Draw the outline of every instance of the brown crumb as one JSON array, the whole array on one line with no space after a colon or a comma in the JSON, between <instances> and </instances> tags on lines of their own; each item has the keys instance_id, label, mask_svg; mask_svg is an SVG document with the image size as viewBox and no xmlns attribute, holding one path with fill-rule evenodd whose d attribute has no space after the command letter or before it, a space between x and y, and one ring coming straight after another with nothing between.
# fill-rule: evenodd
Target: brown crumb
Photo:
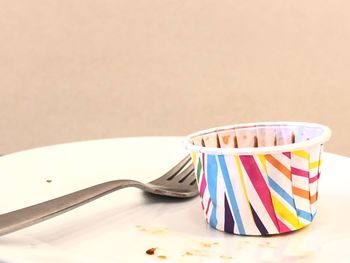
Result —
<instances>
[{"instance_id":1,"label":"brown crumb","mask_svg":"<svg viewBox=\"0 0 350 263\"><path fill-rule=\"evenodd\" d=\"M158 258L161 259L166 259L168 258L164 255L159 255Z\"/></svg>"},{"instance_id":2,"label":"brown crumb","mask_svg":"<svg viewBox=\"0 0 350 263\"><path fill-rule=\"evenodd\" d=\"M147 250L146 249L146 254L150 255L154 255L156 248L151 248Z\"/></svg>"},{"instance_id":3,"label":"brown crumb","mask_svg":"<svg viewBox=\"0 0 350 263\"><path fill-rule=\"evenodd\" d=\"M46 181L47 183L51 183L52 181L52 179L47 179Z\"/></svg>"},{"instance_id":4,"label":"brown crumb","mask_svg":"<svg viewBox=\"0 0 350 263\"><path fill-rule=\"evenodd\" d=\"M185 255L190 256L194 255L193 254L192 252L187 251L186 250Z\"/></svg>"},{"instance_id":5,"label":"brown crumb","mask_svg":"<svg viewBox=\"0 0 350 263\"><path fill-rule=\"evenodd\" d=\"M207 247L207 248L211 247L211 244L207 242L201 242L201 244L203 247Z\"/></svg>"}]
</instances>

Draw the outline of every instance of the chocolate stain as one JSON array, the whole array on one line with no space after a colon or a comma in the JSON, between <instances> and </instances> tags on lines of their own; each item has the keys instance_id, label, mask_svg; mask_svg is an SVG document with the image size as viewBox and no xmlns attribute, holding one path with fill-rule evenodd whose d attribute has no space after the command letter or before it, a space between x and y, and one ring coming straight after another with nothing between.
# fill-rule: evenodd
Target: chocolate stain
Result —
<instances>
[{"instance_id":1,"label":"chocolate stain","mask_svg":"<svg viewBox=\"0 0 350 263\"><path fill-rule=\"evenodd\" d=\"M216 139L217 147L220 148L221 148L220 141L217 133L216 135Z\"/></svg>"},{"instance_id":2,"label":"chocolate stain","mask_svg":"<svg viewBox=\"0 0 350 263\"><path fill-rule=\"evenodd\" d=\"M258 147L258 140L257 136L254 136L254 143L253 147Z\"/></svg>"},{"instance_id":3,"label":"chocolate stain","mask_svg":"<svg viewBox=\"0 0 350 263\"><path fill-rule=\"evenodd\" d=\"M237 136L234 136L234 148L238 148L238 143Z\"/></svg>"},{"instance_id":4,"label":"chocolate stain","mask_svg":"<svg viewBox=\"0 0 350 263\"><path fill-rule=\"evenodd\" d=\"M229 139L229 135L224 135L226 136L222 136L222 139L224 144L228 144Z\"/></svg>"},{"instance_id":5,"label":"chocolate stain","mask_svg":"<svg viewBox=\"0 0 350 263\"><path fill-rule=\"evenodd\" d=\"M295 136L294 132L292 132L291 141L292 144L296 143L295 142Z\"/></svg>"}]
</instances>

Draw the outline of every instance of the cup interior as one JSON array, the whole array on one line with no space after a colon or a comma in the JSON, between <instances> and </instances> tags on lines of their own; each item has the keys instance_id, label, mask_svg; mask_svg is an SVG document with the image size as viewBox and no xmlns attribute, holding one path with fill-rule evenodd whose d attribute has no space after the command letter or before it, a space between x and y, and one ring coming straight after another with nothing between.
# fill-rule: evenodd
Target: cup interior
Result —
<instances>
[{"instance_id":1,"label":"cup interior","mask_svg":"<svg viewBox=\"0 0 350 263\"><path fill-rule=\"evenodd\" d=\"M203 131L189 136L189 142L194 146L222 148L256 148L276 146L281 146L305 142L318 138L324 134L327 127L320 125L284 123L275 123L267 124L261 123L263 124L256 124L240 125Z\"/></svg>"}]
</instances>

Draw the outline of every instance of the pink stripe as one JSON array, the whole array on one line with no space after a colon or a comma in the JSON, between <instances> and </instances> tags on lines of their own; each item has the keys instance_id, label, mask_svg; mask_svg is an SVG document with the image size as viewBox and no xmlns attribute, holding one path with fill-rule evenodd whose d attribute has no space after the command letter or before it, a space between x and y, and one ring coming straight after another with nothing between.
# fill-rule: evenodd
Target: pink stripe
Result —
<instances>
[{"instance_id":1,"label":"pink stripe","mask_svg":"<svg viewBox=\"0 0 350 263\"><path fill-rule=\"evenodd\" d=\"M291 158L291 152L283 152L283 154L289 158L290 160Z\"/></svg>"},{"instance_id":2,"label":"pink stripe","mask_svg":"<svg viewBox=\"0 0 350 263\"><path fill-rule=\"evenodd\" d=\"M317 175L311 178L309 178L309 183L312 183L318 180L320 175L319 176L319 172Z\"/></svg>"},{"instance_id":3,"label":"pink stripe","mask_svg":"<svg viewBox=\"0 0 350 263\"><path fill-rule=\"evenodd\" d=\"M204 195L204 194L206 187L207 183L206 185L206 180L204 175L203 173L202 178L200 189L200 194L202 198Z\"/></svg>"},{"instance_id":4,"label":"pink stripe","mask_svg":"<svg viewBox=\"0 0 350 263\"><path fill-rule=\"evenodd\" d=\"M275 214L269 189L255 161L253 156L243 155L239 157L253 185L262 202L275 225L278 230L278 226L277 219Z\"/></svg>"},{"instance_id":5,"label":"pink stripe","mask_svg":"<svg viewBox=\"0 0 350 263\"><path fill-rule=\"evenodd\" d=\"M309 177L309 172L307 171L302 170L297 168L291 167L291 172L292 174L305 177Z\"/></svg>"},{"instance_id":6,"label":"pink stripe","mask_svg":"<svg viewBox=\"0 0 350 263\"><path fill-rule=\"evenodd\" d=\"M292 230L288 228L282 221L277 218L279 226L279 232L282 233L289 232Z\"/></svg>"}]
</instances>

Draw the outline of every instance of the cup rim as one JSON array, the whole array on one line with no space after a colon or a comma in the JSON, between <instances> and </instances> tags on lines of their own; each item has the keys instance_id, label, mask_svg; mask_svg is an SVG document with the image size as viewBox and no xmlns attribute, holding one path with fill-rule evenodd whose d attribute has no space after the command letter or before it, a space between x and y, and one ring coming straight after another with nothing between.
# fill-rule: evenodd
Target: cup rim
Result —
<instances>
[{"instance_id":1,"label":"cup rim","mask_svg":"<svg viewBox=\"0 0 350 263\"><path fill-rule=\"evenodd\" d=\"M201 130L190 134L185 137L184 142L184 147L188 150L202 153L219 155L221 154L228 155L226 154L239 155L269 154L280 152L289 152L293 151L300 150L319 144L323 144L329 140L332 134L331 129L327 126L321 124L315 123L304 122L284 121L278 121L276 122L260 122L246 123L222 126ZM312 139L305 141L289 144L274 146L257 147L255 148L251 147L241 148L224 148L208 147L196 145L193 144L191 139L194 137L210 133L223 131L229 129L246 127L269 126L304 126L312 128L322 128L322 134Z\"/></svg>"}]
</instances>

